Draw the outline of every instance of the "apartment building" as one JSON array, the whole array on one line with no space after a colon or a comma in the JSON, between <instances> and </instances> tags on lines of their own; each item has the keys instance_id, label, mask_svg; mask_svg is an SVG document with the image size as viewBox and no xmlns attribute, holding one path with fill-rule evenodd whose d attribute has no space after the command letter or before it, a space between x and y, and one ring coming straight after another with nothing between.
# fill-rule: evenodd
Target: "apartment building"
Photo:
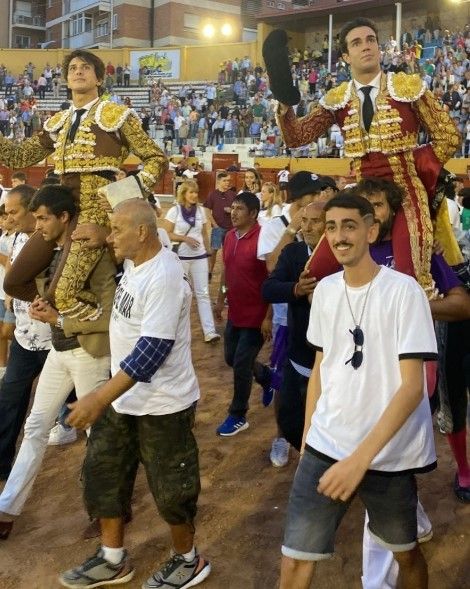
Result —
<instances>
[{"instance_id":1,"label":"apartment building","mask_svg":"<svg viewBox=\"0 0 470 589\"><path fill-rule=\"evenodd\" d=\"M2 17L0 20L0 47L5 48L37 48L42 46L46 39L46 28L45 9L47 0L2 0Z\"/></svg>"},{"instance_id":2,"label":"apartment building","mask_svg":"<svg viewBox=\"0 0 470 589\"><path fill-rule=\"evenodd\" d=\"M242 36L240 0L234 0L147 0L45 0L46 30L46 39L56 46L71 49L80 48L143 47L182 45L191 45L205 42L240 41Z\"/></svg>"}]
</instances>

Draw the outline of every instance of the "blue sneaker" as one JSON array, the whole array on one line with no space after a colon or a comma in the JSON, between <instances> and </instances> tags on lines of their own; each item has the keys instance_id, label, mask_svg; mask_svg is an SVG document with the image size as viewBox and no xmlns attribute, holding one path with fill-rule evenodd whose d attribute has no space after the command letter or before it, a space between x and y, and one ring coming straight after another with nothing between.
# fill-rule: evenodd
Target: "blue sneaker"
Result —
<instances>
[{"instance_id":1,"label":"blue sneaker","mask_svg":"<svg viewBox=\"0 0 470 589\"><path fill-rule=\"evenodd\" d=\"M221 425L216 430L218 435L227 437L235 435L249 427L249 424L244 417L234 417L229 415Z\"/></svg>"}]
</instances>

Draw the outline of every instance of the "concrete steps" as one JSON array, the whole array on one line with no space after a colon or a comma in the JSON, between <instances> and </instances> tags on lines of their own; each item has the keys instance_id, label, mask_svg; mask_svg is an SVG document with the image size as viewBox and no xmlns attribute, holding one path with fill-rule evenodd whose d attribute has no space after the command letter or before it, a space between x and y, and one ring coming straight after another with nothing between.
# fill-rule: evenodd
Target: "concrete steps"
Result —
<instances>
[{"instance_id":1,"label":"concrete steps","mask_svg":"<svg viewBox=\"0 0 470 589\"><path fill-rule=\"evenodd\" d=\"M133 107L138 111L142 108L148 108L150 101L150 92L149 87L129 86L131 87L115 87L114 91L118 94L123 101L125 97L130 97ZM66 86L61 88L59 98L54 98L52 92L48 92L43 100L36 97L38 106L42 110L55 112L59 110L61 104L67 99ZM193 90L197 93L203 93L208 81L191 81L187 82L170 83L165 85L172 95L178 96L180 89L184 86ZM232 97L231 85L224 85L225 95L225 100L230 101Z\"/></svg>"}]
</instances>

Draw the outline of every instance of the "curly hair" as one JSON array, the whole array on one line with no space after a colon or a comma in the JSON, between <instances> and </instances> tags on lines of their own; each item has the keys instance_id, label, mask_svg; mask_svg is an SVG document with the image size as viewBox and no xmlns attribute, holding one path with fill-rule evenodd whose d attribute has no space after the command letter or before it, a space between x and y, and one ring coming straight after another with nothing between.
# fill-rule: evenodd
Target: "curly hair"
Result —
<instances>
[{"instance_id":1,"label":"curly hair","mask_svg":"<svg viewBox=\"0 0 470 589\"><path fill-rule=\"evenodd\" d=\"M359 194L366 197L383 192L392 211L396 213L401 206L404 199L404 189L394 182L379 178L364 178L354 187L354 191Z\"/></svg>"},{"instance_id":2,"label":"curly hair","mask_svg":"<svg viewBox=\"0 0 470 589\"><path fill-rule=\"evenodd\" d=\"M78 49L65 56L62 66L64 79L66 80L68 76L68 70L71 62L74 58L78 58L90 65L92 65L94 69L97 79L102 82L105 76L105 67L104 63L98 56L91 52L83 49Z\"/></svg>"}]
</instances>

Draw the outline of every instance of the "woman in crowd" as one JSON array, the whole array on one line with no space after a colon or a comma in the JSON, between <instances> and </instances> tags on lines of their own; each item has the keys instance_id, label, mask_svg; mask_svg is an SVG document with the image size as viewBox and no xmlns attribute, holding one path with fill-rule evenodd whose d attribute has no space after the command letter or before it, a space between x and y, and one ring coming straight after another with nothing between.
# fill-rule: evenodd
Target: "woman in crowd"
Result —
<instances>
[{"instance_id":1,"label":"woman in crowd","mask_svg":"<svg viewBox=\"0 0 470 589\"><path fill-rule=\"evenodd\" d=\"M192 283L197 303L199 316L204 335L204 342L213 343L220 339L220 335L216 332L209 293L208 268L208 258L211 254L208 233L208 221L203 207L198 204L198 184L192 180L186 180L179 185L177 192L176 203L168 212L165 218L164 226L173 244L173 249L178 255L183 264L185 271Z\"/></svg>"},{"instance_id":2,"label":"woman in crowd","mask_svg":"<svg viewBox=\"0 0 470 589\"><path fill-rule=\"evenodd\" d=\"M261 189L261 209L258 216L258 222L261 224L266 223L274 217L282 216L283 204L282 196L277 185L271 182L264 182Z\"/></svg>"},{"instance_id":3,"label":"woman in crowd","mask_svg":"<svg viewBox=\"0 0 470 589\"><path fill-rule=\"evenodd\" d=\"M248 168L245 172L244 177L244 184L240 192L251 192L259 197L262 183L262 179L260 175L256 169L252 168Z\"/></svg>"}]
</instances>

